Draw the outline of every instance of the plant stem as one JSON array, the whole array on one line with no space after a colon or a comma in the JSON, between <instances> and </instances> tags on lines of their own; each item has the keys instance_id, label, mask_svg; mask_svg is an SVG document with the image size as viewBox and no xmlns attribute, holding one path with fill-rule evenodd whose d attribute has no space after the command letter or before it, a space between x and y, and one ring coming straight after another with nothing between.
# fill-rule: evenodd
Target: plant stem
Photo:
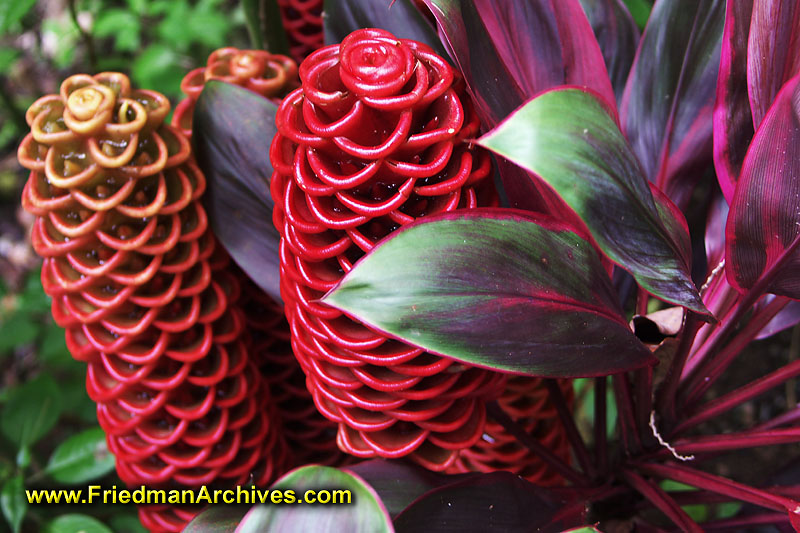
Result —
<instances>
[{"instance_id":1,"label":"plant stem","mask_svg":"<svg viewBox=\"0 0 800 533\"><path fill-rule=\"evenodd\" d=\"M698 488L728 496L734 499L782 512L795 510L800 504L794 500L738 483L732 480L714 475L681 465L671 464L640 463L636 465L638 470L647 474L684 483Z\"/></svg>"},{"instance_id":2,"label":"plant stem","mask_svg":"<svg viewBox=\"0 0 800 533\"><path fill-rule=\"evenodd\" d=\"M626 452L630 455L634 455L640 452L642 447L633 412L633 407L627 374L621 373L612 376L618 411L618 418L620 422L622 434L622 441Z\"/></svg>"},{"instance_id":3,"label":"plant stem","mask_svg":"<svg viewBox=\"0 0 800 533\"><path fill-rule=\"evenodd\" d=\"M98 70L97 65L97 58L93 38L90 32L85 31L79 22L77 12L76 4L75 0L68 0L68 5L71 17L79 32L85 44L91 69L96 72Z\"/></svg>"},{"instance_id":4,"label":"plant stem","mask_svg":"<svg viewBox=\"0 0 800 533\"><path fill-rule=\"evenodd\" d=\"M751 342L773 317L778 314L789 302L788 298L776 297L752 317L741 331L717 354L710 357L696 369L694 376L687 384L687 390L691 391L687 396L687 402L691 404L699 399L713 384L744 348Z\"/></svg>"},{"instance_id":5,"label":"plant stem","mask_svg":"<svg viewBox=\"0 0 800 533\"><path fill-rule=\"evenodd\" d=\"M800 428L784 428L759 431L750 431L737 433L714 435L708 435L684 439L674 442L673 446L678 452L683 454L716 452L790 443L800 442ZM669 455L669 450L658 451L658 455Z\"/></svg>"},{"instance_id":6,"label":"plant stem","mask_svg":"<svg viewBox=\"0 0 800 533\"><path fill-rule=\"evenodd\" d=\"M537 455L545 462L565 478L573 483L583 486L588 486L591 484L589 479L556 456L543 445L531 436L508 416L495 401L486 403L487 414L501 425L522 444Z\"/></svg>"},{"instance_id":7,"label":"plant stem","mask_svg":"<svg viewBox=\"0 0 800 533\"><path fill-rule=\"evenodd\" d=\"M550 379L544 380L548 390L551 402L553 402L572 448L584 473L591 477L595 477L597 473L596 469L590 458L588 450L575 424L574 417L567 404L562 391L556 380Z\"/></svg>"},{"instance_id":8,"label":"plant stem","mask_svg":"<svg viewBox=\"0 0 800 533\"><path fill-rule=\"evenodd\" d=\"M736 517L717 521L703 522L704 531L724 531L728 530L737 532L745 530L750 530L751 526L774 524L783 524L788 522L788 516L784 513L763 513L744 517Z\"/></svg>"},{"instance_id":9,"label":"plant stem","mask_svg":"<svg viewBox=\"0 0 800 533\"><path fill-rule=\"evenodd\" d=\"M638 370L633 373L634 380L633 389L635 402L634 403L634 411L636 423L640 431L640 436L642 443L646 446L648 443L655 442L652 434L648 429L648 422L653 404L653 366L649 366Z\"/></svg>"},{"instance_id":10,"label":"plant stem","mask_svg":"<svg viewBox=\"0 0 800 533\"><path fill-rule=\"evenodd\" d=\"M673 431L672 435L678 434L694 426L718 415L765 392L770 389L800 374L800 360L790 363L748 384L705 404L693 415L683 422Z\"/></svg>"},{"instance_id":11,"label":"plant stem","mask_svg":"<svg viewBox=\"0 0 800 533\"><path fill-rule=\"evenodd\" d=\"M600 472L606 472L608 468L608 464L607 427L607 405L606 400L607 378L605 375L594 379L594 416L595 446L596 460L598 464L598 468Z\"/></svg>"},{"instance_id":12,"label":"plant stem","mask_svg":"<svg viewBox=\"0 0 800 533\"><path fill-rule=\"evenodd\" d=\"M657 410L662 416L667 424L672 424L676 417L675 400L682 373L695 337L702 324L698 315L689 312L686 317L681 331L679 343L667 374L657 394Z\"/></svg>"},{"instance_id":13,"label":"plant stem","mask_svg":"<svg viewBox=\"0 0 800 533\"><path fill-rule=\"evenodd\" d=\"M703 529L663 490L657 485L651 481L645 479L626 468L622 473L626 481L656 507L660 510L677 526L683 531L694 533L702 533Z\"/></svg>"},{"instance_id":14,"label":"plant stem","mask_svg":"<svg viewBox=\"0 0 800 533\"><path fill-rule=\"evenodd\" d=\"M783 425L790 424L800 421L800 405L799 405L789 411L770 420L758 425L753 428L755 430L764 430L779 427Z\"/></svg>"}]
</instances>

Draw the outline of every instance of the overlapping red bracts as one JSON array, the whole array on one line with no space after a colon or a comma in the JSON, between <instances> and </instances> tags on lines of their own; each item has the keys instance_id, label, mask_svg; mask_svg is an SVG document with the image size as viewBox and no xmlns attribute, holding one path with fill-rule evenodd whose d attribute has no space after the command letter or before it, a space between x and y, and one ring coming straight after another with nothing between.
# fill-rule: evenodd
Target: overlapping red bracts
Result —
<instances>
[{"instance_id":1,"label":"overlapping red bracts","mask_svg":"<svg viewBox=\"0 0 800 533\"><path fill-rule=\"evenodd\" d=\"M98 420L103 427L121 479L129 485L156 487L240 484L252 480L265 485L283 468L285 449L266 385L249 357L244 344L245 317L234 301L239 297L238 279L226 273L228 259L215 243L199 200L205 188L205 179L191 159L189 142L176 128L163 124L170 107L164 96L151 91L131 89L128 78L115 72L93 76L75 75L64 81L59 94L38 99L26 113L31 130L18 150L20 163L32 171L23 193L23 207L37 216L31 237L35 250L43 257L42 280L46 292L53 298L52 312L56 322L66 330L68 348L75 359L87 362L87 392L97 404ZM179 531L195 510L166 507L142 509L142 522L153 531Z\"/></svg>"},{"instance_id":2,"label":"overlapping red bracts","mask_svg":"<svg viewBox=\"0 0 800 533\"><path fill-rule=\"evenodd\" d=\"M305 386L305 377L291 349L289 328L281 307L251 281L239 268L231 269L245 288L242 302L252 343L249 347L249 351L269 385L275 408L281 419L285 441L292 452L291 465L296 466L312 463L330 465L341 465L348 459L336 446L336 425L325 418L315 408L312 397ZM180 127L187 136L191 137L191 113L206 81L216 79L247 88L278 103L281 97L299 85L296 63L288 57L258 51L223 48L212 53L208 60L208 66L191 72L182 80L182 87L187 96L178 106L173 116L173 126Z\"/></svg>"},{"instance_id":3,"label":"overlapping red bracts","mask_svg":"<svg viewBox=\"0 0 800 533\"><path fill-rule=\"evenodd\" d=\"M269 53L262 50L241 50L231 47L217 49L209 55L206 66L192 70L182 80L181 89L187 97L177 105L173 114L172 124L180 129L190 139L192 130L192 117L195 105L206 82L210 80L219 80L246 88L279 104L283 97L298 86L297 75L297 63L287 56Z\"/></svg>"},{"instance_id":4,"label":"overlapping red bracts","mask_svg":"<svg viewBox=\"0 0 800 533\"><path fill-rule=\"evenodd\" d=\"M454 462L458 450L471 446L484 433L485 417L484 401L497 395L505 379L502 375L466 366L388 338L317 302L380 238L420 216L496 203L488 154L464 141L478 134L479 123L455 71L426 45L396 38L384 31L369 29L355 31L340 44L314 52L300 67L302 87L286 97L277 114L278 133L272 143L274 222L281 235L281 289L292 334L292 347L307 376L307 383L321 412L339 424L338 439L340 448L359 457L408 457L433 470L444 470Z\"/></svg>"},{"instance_id":5,"label":"overlapping red bracts","mask_svg":"<svg viewBox=\"0 0 800 533\"><path fill-rule=\"evenodd\" d=\"M483 437L470 448L462 450L451 469L450 473L508 471L521 476L540 486L550 486L564 484L564 478L505 430L502 425L493 420L488 420ZM570 463L570 450L568 438L549 395L547 387L541 378L517 376L508 379L506 387L498 402L501 408L523 429L565 462ZM559 383L568 405L572 405L574 395L571 380L563 380Z\"/></svg>"},{"instance_id":6,"label":"overlapping red bracts","mask_svg":"<svg viewBox=\"0 0 800 533\"><path fill-rule=\"evenodd\" d=\"M289 42L290 54L298 63L302 62L307 56L323 46L324 40L322 16L323 6L323 0L278 0L283 25Z\"/></svg>"},{"instance_id":7,"label":"overlapping red bracts","mask_svg":"<svg viewBox=\"0 0 800 533\"><path fill-rule=\"evenodd\" d=\"M284 314L283 308L242 274L243 298L243 305L252 339L252 355L269 385L274 405L282 424L284 438L291 451L292 465L319 464L334 466L346 465L352 459L339 449L336 443L337 425L320 414L306 385L306 378L292 351L290 330Z\"/></svg>"}]
</instances>

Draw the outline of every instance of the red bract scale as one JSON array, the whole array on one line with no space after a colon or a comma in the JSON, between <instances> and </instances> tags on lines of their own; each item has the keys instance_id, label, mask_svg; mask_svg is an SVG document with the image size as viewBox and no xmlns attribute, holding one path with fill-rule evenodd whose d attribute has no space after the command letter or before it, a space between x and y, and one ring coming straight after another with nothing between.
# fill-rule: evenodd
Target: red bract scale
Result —
<instances>
[{"instance_id":1,"label":"red bract scale","mask_svg":"<svg viewBox=\"0 0 800 533\"><path fill-rule=\"evenodd\" d=\"M292 351L290 330L282 307L242 274L243 298L242 305L247 318L247 324L252 337L252 355L269 385L275 407L282 422L283 436L291 452L293 465L320 464L332 466L347 464L351 459L339 450L336 444L336 424L330 421L319 413L305 383L306 378Z\"/></svg>"},{"instance_id":2,"label":"red bract scale","mask_svg":"<svg viewBox=\"0 0 800 533\"><path fill-rule=\"evenodd\" d=\"M324 41L322 15L323 7L323 0L278 0L283 25L288 38L291 56L300 64L307 56L323 46Z\"/></svg>"},{"instance_id":3,"label":"red bract scale","mask_svg":"<svg viewBox=\"0 0 800 533\"><path fill-rule=\"evenodd\" d=\"M290 58L283 55L271 54L262 50L240 50L229 46L212 52L208 58L206 66L190 71L181 81L181 89L187 97L177 105L173 115L172 124L180 129L186 137L191 137L192 123L192 116L196 102L206 82L210 80L218 80L243 87L269 99L278 104L285 95L297 87L297 64Z\"/></svg>"},{"instance_id":4,"label":"red bract scale","mask_svg":"<svg viewBox=\"0 0 800 533\"><path fill-rule=\"evenodd\" d=\"M253 480L258 484L268 484L284 466L285 447L271 406L268 388L248 356L244 339L245 320L235 301L239 294L238 280L227 273L227 260L208 228L206 214L199 200L205 188L205 179L191 158L189 142L177 129L163 123L170 107L165 97L152 91L132 90L128 78L115 72L95 75L75 75L62 82L60 94L38 99L26 113L31 130L19 148L19 163L32 171L23 193L23 206L37 217L32 232L33 247L43 257L42 280L46 293L51 296L54 320L66 330L67 345L73 357L87 363L87 393L97 404L98 421L105 431L121 480L132 486L165 487L196 487L207 484L231 486ZM197 510L165 507L141 509L140 516L150 531L179 531Z\"/></svg>"},{"instance_id":5,"label":"red bract scale","mask_svg":"<svg viewBox=\"0 0 800 533\"><path fill-rule=\"evenodd\" d=\"M488 420L483 437L470 448L462 450L450 471L450 473L508 471L515 473L540 486L560 485L564 483L563 477L494 420ZM497 402L507 415L527 433L535 438L566 463L570 463L570 446L566 432L560 421L555 407L551 401L548 390L541 378L515 377L508 378L506 388ZM574 395L571 380L560 380L559 385L569 405L573 402Z\"/></svg>"},{"instance_id":6,"label":"red bract scale","mask_svg":"<svg viewBox=\"0 0 800 533\"><path fill-rule=\"evenodd\" d=\"M466 366L389 338L317 302L381 237L421 216L496 203L489 155L464 141L477 135L479 123L453 68L424 44L396 38L383 30L369 29L354 31L340 45L328 46L312 54L300 67L302 87L286 97L277 114L278 131L269 153L275 170L270 189L275 203L273 220L281 235L281 290L292 333L292 347L307 376L307 384L321 413L338 423L339 448L359 457L408 457L433 470L444 470L454 463L458 451L472 445L482 436L486 419L484 401L497 396L505 380L502 375Z\"/></svg>"}]
</instances>

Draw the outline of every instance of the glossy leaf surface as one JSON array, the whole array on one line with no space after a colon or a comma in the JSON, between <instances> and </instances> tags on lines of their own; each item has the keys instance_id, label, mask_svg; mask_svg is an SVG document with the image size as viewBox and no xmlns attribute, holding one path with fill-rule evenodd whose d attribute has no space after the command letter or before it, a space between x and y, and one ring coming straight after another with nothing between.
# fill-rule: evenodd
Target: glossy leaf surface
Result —
<instances>
[{"instance_id":1,"label":"glossy leaf surface","mask_svg":"<svg viewBox=\"0 0 800 533\"><path fill-rule=\"evenodd\" d=\"M649 351L635 338L625 322L609 280L592 245L564 225L514 210L481 209L433 216L403 227L361 259L336 287L323 298L323 302L393 336L426 349L474 365L516 373L547 376L594 376L640 367L652 361Z\"/></svg>"},{"instance_id":2,"label":"glossy leaf surface","mask_svg":"<svg viewBox=\"0 0 800 533\"><path fill-rule=\"evenodd\" d=\"M53 479L62 483L77 484L99 478L113 470L115 462L114 456L108 449L104 431L97 426L72 436L59 444L51 456L45 470Z\"/></svg>"},{"instance_id":3,"label":"glossy leaf surface","mask_svg":"<svg viewBox=\"0 0 800 533\"><path fill-rule=\"evenodd\" d=\"M679 211L670 204L656 203L638 162L614 120L600 100L592 94L578 89L567 88L548 92L531 100L500 125L480 139L478 143L538 175L552 187L587 226L595 242L610 259L632 274L641 286L656 297L688 308L701 314L708 314L691 280L686 225Z\"/></svg>"},{"instance_id":4,"label":"glossy leaf surface","mask_svg":"<svg viewBox=\"0 0 800 533\"><path fill-rule=\"evenodd\" d=\"M238 525L249 510L247 506L219 505L211 505L188 523L182 533L234 533Z\"/></svg>"},{"instance_id":5,"label":"glossy leaf surface","mask_svg":"<svg viewBox=\"0 0 800 533\"><path fill-rule=\"evenodd\" d=\"M731 285L742 291L752 288L757 282L766 283L768 292L796 299L800 298L800 255L796 251L800 238L800 73L784 86L756 133L744 162L726 226L726 269Z\"/></svg>"},{"instance_id":6,"label":"glossy leaf surface","mask_svg":"<svg viewBox=\"0 0 800 533\"><path fill-rule=\"evenodd\" d=\"M302 501L307 490L317 491L328 490L333 497L334 491L350 491L352 504L344 505L320 505L305 500L302 504L286 505L259 505L249 511L237 528L236 533L260 533L266 531L273 533L292 533L300 531L310 531L322 533L332 533L344 531L356 533L388 533L394 531L388 513L371 487L358 477L335 468L320 466L305 466L292 471L285 475L274 484L272 489L280 489L284 491L292 490L298 501Z\"/></svg>"},{"instance_id":7,"label":"glossy leaf surface","mask_svg":"<svg viewBox=\"0 0 800 533\"><path fill-rule=\"evenodd\" d=\"M732 201L735 187L747 149L754 133L753 124L747 85L747 50L753 4L753 0L741 0L736 2L728 2L726 10L726 18L722 44L715 106L713 116L713 132L714 160L717 177L722 191L728 203Z\"/></svg>"},{"instance_id":8,"label":"glossy leaf surface","mask_svg":"<svg viewBox=\"0 0 800 533\"><path fill-rule=\"evenodd\" d=\"M640 34L639 30L633 18L622 0L580 0L598 42L603 55L608 73L618 102L620 101L636 52Z\"/></svg>"},{"instance_id":9,"label":"glossy leaf surface","mask_svg":"<svg viewBox=\"0 0 800 533\"><path fill-rule=\"evenodd\" d=\"M278 249L280 238L272 223L273 203L268 189L272 170L268 155L269 146L276 131L274 119L277 108L272 102L240 87L213 80L207 83L197 103L193 120L194 127L193 140L197 160L208 181L208 190L204 198L214 233L236 262L260 287L280 302Z\"/></svg>"},{"instance_id":10,"label":"glossy leaf surface","mask_svg":"<svg viewBox=\"0 0 800 533\"><path fill-rule=\"evenodd\" d=\"M681 207L686 206L695 182L712 159L712 118L725 12L725 0L659 0L655 5L646 28L628 81L620 110L622 127L643 167L646 177L653 182Z\"/></svg>"},{"instance_id":11,"label":"glossy leaf surface","mask_svg":"<svg viewBox=\"0 0 800 533\"><path fill-rule=\"evenodd\" d=\"M441 56L447 58L446 52L434 29L413 4L412 0L339 0L325 0L323 24L326 44L338 44L353 31L363 28L379 28L390 32L398 38L415 40L429 45Z\"/></svg>"},{"instance_id":12,"label":"glossy leaf surface","mask_svg":"<svg viewBox=\"0 0 800 533\"><path fill-rule=\"evenodd\" d=\"M463 480L431 491L408 507L394 522L398 533L430 531L486 531L559 533L567 529L585 524L583 514L585 507L581 501L571 505L569 500L563 494L536 486L513 474L501 471Z\"/></svg>"}]
</instances>

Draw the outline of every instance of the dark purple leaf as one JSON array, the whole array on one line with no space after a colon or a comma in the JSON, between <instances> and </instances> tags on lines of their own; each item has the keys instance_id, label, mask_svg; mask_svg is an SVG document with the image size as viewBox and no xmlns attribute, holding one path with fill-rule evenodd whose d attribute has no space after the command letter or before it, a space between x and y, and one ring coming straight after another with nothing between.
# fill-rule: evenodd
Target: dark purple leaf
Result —
<instances>
[{"instance_id":1,"label":"dark purple leaf","mask_svg":"<svg viewBox=\"0 0 800 533\"><path fill-rule=\"evenodd\" d=\"M754 126L758 128L782 86L800 71L800 3L794 0L760 0L753 5L748 47L747 70L747 79Z\"/></svg>"},{"instance_id":2,"label":"dark purple leaf","mask_svg":"<svg viewBox=\"0 0 800 533\"><path fill-rule=\"evenodd\" d=\"M395 517L417 498L432 489L461 480L465 476L472 476L477 474L449 475L432 472L416 465L398 461L390 461L382 459L376 459L362 462L351 467L347 467L345 471L355 473L372 487L378 495L391 516Z\"/></svg>"},{"instance_id":3,"label":"dark purple leaf","mask_svg":"<svg viewBox=\"0 0 800 533\"><path fill-rule=\"evenodd\" d=\"M636 52L640 34L639 30L633 18L622 0L580 0L601 49L612 85L618 102L620 101L633 61Z\"/></svg>"},{"instance_id":4,"label":"dark purple leaf","mask_svg":"<svg viewBox=\"0 0 800 533\"><path fill-rule=\"evenodd\" d=\"M565 492L539 487L509 472L493 472L435 489L421 497L395 519L395 526L397 533L438 532L480 532L495 531L507 533L516 532L559 533L585 524L585 506L582 502L571 499Z\"/></svg>"},{"instance_id":5,"label":"dark purple leaf","mask_svg":"<svg viewBox=\"0 0 800 533\"><path fill-rule=\"evenodd\" d=\"M784 86L756 132L744 162L726 226L726 269L729 283L742 292L751 288L757 283L767 284L767 291L795 299L800 298L800 255L796 251L800 235L800 73Z\"/></svg>"},{"instance_id":6,"label":"dark purple leaf","mask_svg":"<svg viewBox=\"0 0 800 533\"><path fill-rule=\"evenodd\" d=\"M725 13L725 0L659 0L655 5L641 41L624 94L620 111L622 127L643 167L645 174L679 206L685 208L695 184L712 158L712 119Z\"/></svg>"},{"instance_id":7,"label":"dark purple leaf","mask_svg":"<svg viewBox=\"0 0 800 533\"><path fill-rule=\"evenodd\" d=\"M741 0L727 3L726 19L720 58L720 64L713 121L714 135L714 161L718 180L726 201L731 202L744 158L754 131L747 87L747 50L753 4L753 0Z\"/></svg>"},{"instance_id":8,"label":"dark purple leaf","mask_svg":"<svg viewBox=\"0 0 800 533\"><path fill-rule=\"evenodd\" d=\"M282 504L258 505L250 510L236 529L236 533L288 533L303 532L328 533L341 532L366 533L389 533L394 531L388 513L371 487L357 476L335 468L314 465L298 468L281 477L271 488L271 492L277 489L283 492ZM343 491L350 491L348 504L332 504L320 505L320 501L310 501L309 496L317 500L323 490L328 491L332 499L337 492L340 498L347 498Z\"/></svg>"},{"instance_id":9,"label":"dark purple leaf","mask_svg":"<svg viewBox=\"0 0 800 533\"><path fill-rule=\"evenodd\" d=\"M338 44L353 31L363 28L378 28L383 29L402 39L412 39L429 45L442 57L448 57L434 29L414 5L412 0L325 0L323 22L326 44Z\"/></svg>"},{"instance_id":10,"label":"dark purple leaf","mask_svg":"<svg viewBox=\"0 0 800 533\"><path fill-rule=\"evenodd\" d=\"M711 204L707 221L705 235L705 245L708 270L708 276L719 265L724 258L725 246L725 226L729 211L729 207L725 197L717 193L717 196Z\"/></svg>"},{"instance_id":11,"label":"dark purple leaf","mask_svg":"<svg viewBox=\"0 0 800 533\"><path fill-rule=\"evenodd\" d=\"M391 234L360 261L322 301L392 336L434 352L474 365L514 373L558 377L603 375L643 366L653 362L650 352L634 336L623 317L613 289L593 245L562 223L522 211L501 209L481 209L426 217Z\"/></svg>"},{"instance_id":12,"label":"dark purple leaf","mask_svg":"<svg viewBox=\"0 0 800 533\"><path fill-rule=\"evenodd\" d=\"M248 511L248 506L222 505L214 505L206 509L189 522L184 529L182 533L234 533L237 526Z\"/></svg>"},{"instance_id":13,"label":"dark purple leaf","mask_svg":"<svg viewBox=\"0 0 800 533\"><path fill-rule=\"evenodd\" d=\"M800 302L794 301L790 301L759 333L756 339L763 339L769 337L794 326L800 323ZM756 312L768 304L776 296L770 295L766 295L757 305Z\"/></svg>"},{"instance_id":14,"label":"dark purple leaf","mask_svg":"<svg viewBox=\"0 0 800 533\"><path fill-rule=\"evenodd\" d=\"M277 108L272 102L243 88L212 80L207 83L197 103L193 119L193 140L197 160L207 179L208 189L204 199L214 233L236 262L260 287L279 302L279 235L272 223L273 202L269 190L272 168L268 155L268 148L276 131L274 119Z\"/></svg>"},{"instance_id":15,"label":"dark purple leaf","mask_svg":"<svg viewBox=\"0 0 800 533\"><path fill-rule=\"evenodd\" d=\"M516 0L425 0L437 20L444 43L464 75L477 104L485 126L494 126L530 97L549 88L565 84L588 87L603 95L612 106L615 100L599 46L578 0L531 0L523 2Z\"/></svg>"},{"instance_id":16,"label":"dark purple leaf","mask_svg":"<svg viewBox=\"0 0 800 533\"><path fill-rule=\"evenodd\" d=\"M476 142L541 177L580 218L603 253L634 276L641 287L657 297L709 316L690 277L691 248L684 217L676 207L659 193L659 200L655 200L637 160L602 100L591 93L576 88L564 88L547 92L531 100L497 127Z\"/></svg>"}]
</instances>

